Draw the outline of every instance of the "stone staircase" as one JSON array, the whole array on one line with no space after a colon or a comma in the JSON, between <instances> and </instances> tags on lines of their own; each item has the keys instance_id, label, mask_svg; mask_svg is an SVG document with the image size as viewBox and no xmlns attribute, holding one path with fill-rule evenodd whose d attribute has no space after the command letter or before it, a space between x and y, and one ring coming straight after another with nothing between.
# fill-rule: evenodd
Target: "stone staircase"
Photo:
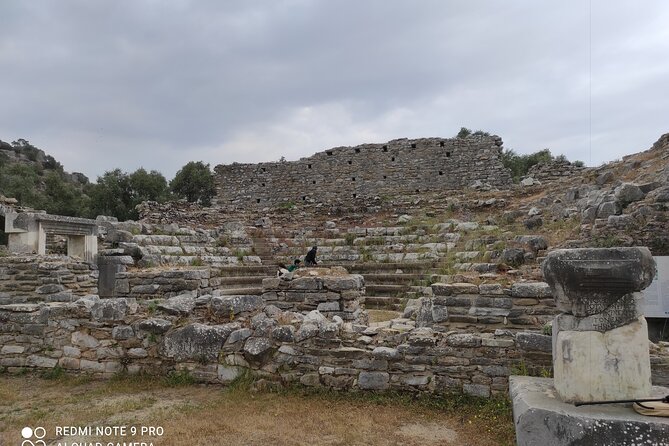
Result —
<instances>
[{"instance_id":1,"label":"stone staircase","mask_svg":"<svg viewBox=\"0 0 669 446\"><path fill-rule=\"evenodd\" d=\"M430 279L438 264L434 262L415 262L413 263L369 263L349 265L348 270L353 273L362 274L365 279L365 307L370 309L401 310L408 299L423 296L423 288L429 284Z\"/></svg>"},{"instance_id":2,"label":"stone staircase","mask_svg":"<svg viewBox=\"0 0 669 446\"><path fill-rule=\"evenodd\" d=\"M239 266L229 266L216 269L216 273L217 277L213 280L218 293L222 295L258 295L262 294L262 280L267 277L274 276L277 270L276 265L241 265Z\"/></svg>"}]
</instances>

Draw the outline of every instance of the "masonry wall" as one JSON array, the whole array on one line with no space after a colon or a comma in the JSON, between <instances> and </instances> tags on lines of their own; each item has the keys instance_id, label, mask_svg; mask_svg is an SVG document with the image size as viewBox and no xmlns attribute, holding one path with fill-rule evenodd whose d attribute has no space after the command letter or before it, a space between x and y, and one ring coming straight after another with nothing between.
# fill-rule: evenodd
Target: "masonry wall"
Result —
<instances>
[{"instance_id":1,"label":"masonry wall","mask_svg":"<svg viewBox=\"0 0 669 446\"><path fill-rule=\"evenodd\" d=\"M504 187L510 184L509 171L503 167L500 158L502 142L498 136L473 137L446 139L439 138L399 139L383 144L366 144L354 147L337 147L294 162L219 165L215 167L217 194L215 204L267 205L301 201L312 202L349 201L368 197L453 189L458 189L472 185L477 180L496 186Z\"/></svg>"},{"instance_id":2,"label":"masonry wall","mask_svg":"<svg viewBox=\"0 0 669 446\"><path fill-rule=\"evenodd\" d=\"M70 371L109 377L121 372L161 375L186 370L202 382L228 383L247 370L270 385L294 383L338 389L381 390L391 389L435 393L461 392L484 397L507 392L509 375L525 370L540 374L551 370L551 338L536 331L527 332L498 329L483 332L448 328L435 323L417 327L402 319L383 326L371 327L364 323L346 322L335 311L328 315L330 305L323 306L323 313L308 308L334 301L340 311L362 284L359 276L310 277L281 285L266 283L269 287L292 297L283 300L274 296L175 296L156 305L132 298L101 299L90 295L75 302L28 303L0 305L0 366L4 371L47 370L57 367ZM652 356L654 376L665 377L669 364L666 354L655 349ZM317 294L328 295L322 300L312 301Z\"/></svg>"},{"instance_id":3,"label":"masonry wall","mask_svg":"<svg viewBox=\"0 0 669 446\"><path fill-rule=\"evenodd\" d=\"M555 305L550 288L545 282L517 282L506 288L500 284L436 283L431 286L433 296L415 301L415 316L417 326L437 326L447 329L451 327L470 327L480 331L491 331L495 328L504 328L517 330L530 328L539 329L552 320L559 312Z\"/></svg>"},{"instance_id":4,"label":"masonry wall","mask_svg":"<svg viewBox=\"0 0 669 446\"><path fill-rule=\"evenodd\" d=\"M292 383L338 389L383 390L390 389L436 393L462 392L483 397L507 392L508 378L523 360L526 366L537 370L550 368L550 337L532 333L514 334L503 330L493 333L439 332L427 327L408 330L375 328L329 320L316 311L305 315L268 306L247 313L237 313L235 318L216 322L176 313L152 312L132 299L110 299L98 300L87 298L76 303L24 304L0 306L0 366L10 373L28 370L47 370L59 367L71 372L81 372L107 378L121 372L160 375L186 370L200 381L226 384L248 369L257 377L275 385Z\"/></svg>"},{"instance_id":5,"label":"masonry wall","mask_svg":"<svg viewBox=\"0 0 669 446\"><path fill-rule=\"evenodd\" d=\"M0 304L31 302L71 301L88 294L97 294L98 276L98 271L96 266L82 261L78 261L66 256L55 256L16 256L0 257Z\"/></svg>"},{"instance_id":6,"label":"masonry wall","mask_svg":"<svg viewBox=\"0 0 669 446\"><path fill-rule=\"evenodd\" d=\"M573 164L568 161L555 161L547 163L540 163L535 165L530 168L526 177L531 177L542 182L554 181L562 178L571 176L587 169L586 167Z\"/></svg>"}]
</instances>

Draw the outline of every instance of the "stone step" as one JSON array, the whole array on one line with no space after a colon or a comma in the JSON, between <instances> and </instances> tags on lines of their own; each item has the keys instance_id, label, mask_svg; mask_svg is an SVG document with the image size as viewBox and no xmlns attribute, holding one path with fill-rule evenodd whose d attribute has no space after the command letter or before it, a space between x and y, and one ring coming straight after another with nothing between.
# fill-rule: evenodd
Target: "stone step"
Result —
<instances>
[{"instance_id":1,"label":"stone step","mask_svg":"<svg viewBox=\"0 0 669 446\"><path fill-rule=\"evenodd\" d=\"M255 276L264 275L265 277L276 276L277 267L274 265L235 265L233 266L224 266L220 268L220 275L224 277L236 276L257 275Z\"/></svg>"},{"instance_id":2,"label":"stone step","mask_svg":"<svg viewBox=\"0 0 669 446\"><path fill-rule=\"evenodd\" d=\"M366 296L364 305L366 309L375 309L396 310L400 310L403 305L403 301L400 297L386 296Z\"/></svg>"},{"instance_id":3,"label":"stone step","mask_svg":"<svg viewBox=\"0 0 669 446\"><path fill-rule=\"evenodd\" d=\"M411 284L418 281L428 281L431 275L428 273L423 274L419 273L404 273L400 274L384 273L365 273L364 276L366 284L383 284L396 283Z\"/></svg>"},{"instance_id":4,"label":"stone step","mask_svg":"<svg viewBox=\"0 0 669 446\"><path fill-rule=\"evenodd\" d=\"M245 285L249 284L254 285L261 285L264 278L269 277L265 275L246 275L244 276L231 276L221 277L221 285Z\"/></svg>"},{"instance_id":5,"label":"stone step","mask_svg":"<svg viewBox=\"0 0 669 446\"><path fill-rule=\"evenodd\" d=\"M244 287L242 288L227 288L217 289L217 293L221 295L262 295L262 287Z\"/></svg>"},{"instance_id":6,"label":"stone step","mask_svg":"<svg viewBox=\"0 0 669 446\"><path fill-rule=\"evenodd\" d=\"M411 291L411 286L407 285L390 284L376 285L369 285L365 284L366 295L370 296L374 296L386 294L397 294L406 292Z\"/></svg>"},{"instance_id":7,"label":"stone step","mask_svg":"<svg viewBox=\"0 0 669 446\"><path fill-rule=\"evenodd\" d=\"M438 262L417 262L395 263L385 263L381 262L379 263L356 263L348 265L341 265L348 269L350 273L366 274L364 273L383 272L401 270L404 272L410 271L411 272L429 272L438 266Z\"/></svg>"}]
</instances>

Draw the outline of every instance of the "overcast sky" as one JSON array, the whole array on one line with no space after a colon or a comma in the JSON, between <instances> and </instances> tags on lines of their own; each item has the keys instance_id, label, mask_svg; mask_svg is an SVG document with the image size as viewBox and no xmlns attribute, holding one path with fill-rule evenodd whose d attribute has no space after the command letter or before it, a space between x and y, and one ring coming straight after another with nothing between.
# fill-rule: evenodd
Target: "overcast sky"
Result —
<instances>
[{"instance_id":1,"label":"overcast sky","mask_svg":"<svg viewBox=\"0 0 669 446\"><path fill-rule=\"evenodd\" d=\"M219 163L294 160L334 146L387 141L394 138L451 137L463 126L501 135L506 147L525 154L545 148L594 165L648 148L669 126L669 1L615 2L600 0L531 1L377 0L160 1L156 0L0 0L0 139L7 141L23 138L56 157L70 171L81 171L93 179L116 166L130 172L140 167L162 171L168 179L189 160L202 160L214 166Z\"/></svg>"}]
</instances>

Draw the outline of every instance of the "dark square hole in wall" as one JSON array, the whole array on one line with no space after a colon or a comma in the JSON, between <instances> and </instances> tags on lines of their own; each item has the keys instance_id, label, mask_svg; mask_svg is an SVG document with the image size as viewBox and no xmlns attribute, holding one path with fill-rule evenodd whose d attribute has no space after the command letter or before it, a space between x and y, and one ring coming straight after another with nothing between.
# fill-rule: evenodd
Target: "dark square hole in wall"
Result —
<instances>
[{"instance_id":1,"label":"dark square hole in wall","mask_svg":"<svg viewBox=\"0 0 669 446\"><path fill-rule=\"evenodd\" d=\"M312 169L312 164L308 164L308 169Z\"/></svg>"},{"instance_id":2,"label":"dark square hole in wall","mask_svg":"<svg viewBox=\"0 0 669 446\"><path fill-rule=\"evenodd\" d=\"M439 147L444 147L445 143L444 145L444 141L440 141L439 145L441 146Z\"/></svg>"},{"instance_id":3,"label":"dark square hole in wall","mask_svg":"<svg viewBox=\"0 0 669 446\"><path fill-rule=\"evenodd\" d=\"M302 200L305 201L306 200L306 196L302 196Z\"/></svg>"},{"instance_id":4,"label":"dark square hole in wall","mask_svg":"<svg viewBox=\"0 0 669 446\"><path fill-rule=\"evenodd\" d=\"M385 175L383 175L383 179L387 179L387 176Z\"/></svg>"},{"instance_id":5,"label":"dark square hole in wall","mask_svg":"<svg viewBox=\"0 0 669 446\"><path fill-rule=\"evenodd\" d=\"M265 183L261 183L264 188L266 185Z\"/></svg>"},{"instance_id":6,"label":"dark square hole in wall","mask_svg":"<svg viewBox=\"0 0 669 446\"><path fill-rule=\"evenodd\" d=\"M388 149L387 145L384 145L383 148L383 152L387 152L388 150Z\"/></svg>"},{"instance_id":7,"label":"dark square hole in wall","mask_svg":"<svg viewBox=\"0 0 669 446\"><path fill-rule=\"evenodd\" d=\"M331 151L326 151L326 153L328 156L332 156L333 154L333 152Z\"/></svg>"},{"instance_id":8,"label":"dark square hole in wall","mask_svg":"<svg viewBox=\"0 0 669 446\"><path fill-rule=\"evenodd\" d=\"M259 203L260 203L261 200L260 199L256 199L256 202Z\"/></svg>"},{"instance_id":9,"label":"dark square hole in wall","mask_svg":"<svg viewBox=\"0 0 669 446\"><path fill-rule=\"evenodd\" d=\"M418 193L421 191L418 189L415 190L417 194Z\"/></svg>"},{"instance_id":10,"label":"dark square hole in wall","mask_svg":"<svg viewBox=\"0 0 669 446\"><path fill-rule=\"evenodd\" d=\"M358 195L354 193L353 195L352 193L353 198L356 198L357 196Z\"/></svg>"},{"instance_id":11,"label":"dark square hole in wall","mask_svg":"<svg viewBox=\"0 0 669 446\"><path fill-rule=\"evenodd\" d=\"M350 161L349 159L348 164L351 165L352 163L351 159Z\"/></svg>"},{"instance_id":12,"label":"dark square hole in wall","mask_svg":"<svg viewBox=\"0 0 669 446\"><path fill-rule=\"evenodd\" d=\"M351 181L356 181L356 178L354 177L350 178L353 180Z\"/></svg>"},{"instance_id":13,"label":"dark square hole in wall","mask_svg":"<svg viewBox=\"0 0 669 446\"><path fill-rule=\"evenodd\" d=\"M395 157L393 157L392 156L391 161L395 161Z\"/></svg>"},{"instance_id":14,"label":"dark square hole in wall","mask_svg":"<svg viewBox=\"0 0 669 446\"><path fill-rule=\"evenodd\" d=\"M262 170L262 172L266 172L266 168L263 167Z\"/></svg>"},{"instance_id":15,"label":"dark square hole in wall","mask_svg":"<svg viewBox=\"0 0 669 446\"><path fill-rule=\"evenodd\" d=\"M411 148L416 148L416 143L412 143L411 146Z\"/></svg>"},{"instance_id":16,"label":"dark square hole in wall","mask_svg":"<svg viewBox=\"0 0 669 446\"><path fill-rule=\"evenodd\" d=\"M313 179L312 184L316 184L316 181L314 180Z\"/></svg>"},{"instance_id":17,"label":"dark square hole in wall","mask_svg":"<svg viewBox=\"0 0 669 446\"><path fill-rule=\"evenodd\" d=\"M446 157L451 157L451 152L446 152Z\"/></svg>"},{"instance_id":18,"label":"dark square hole in wall","mask_svg":"<svg viewBox=\"0 0 669 446\"><path fill-rule=\"evenodd\" d=\"M355 153L360 153L360 149L359 148L355 148Z\"/></svg>"},{"instance_id":19,"label":"dark square hole in wall","mask_svg":"<svg viewBox=\"0 0 669 446\"><path fill-rule=\"evenodd\" d=\"M439 171L439 174L440 176L443 175L443 171Z\"/></svg>"}]
</instances>

